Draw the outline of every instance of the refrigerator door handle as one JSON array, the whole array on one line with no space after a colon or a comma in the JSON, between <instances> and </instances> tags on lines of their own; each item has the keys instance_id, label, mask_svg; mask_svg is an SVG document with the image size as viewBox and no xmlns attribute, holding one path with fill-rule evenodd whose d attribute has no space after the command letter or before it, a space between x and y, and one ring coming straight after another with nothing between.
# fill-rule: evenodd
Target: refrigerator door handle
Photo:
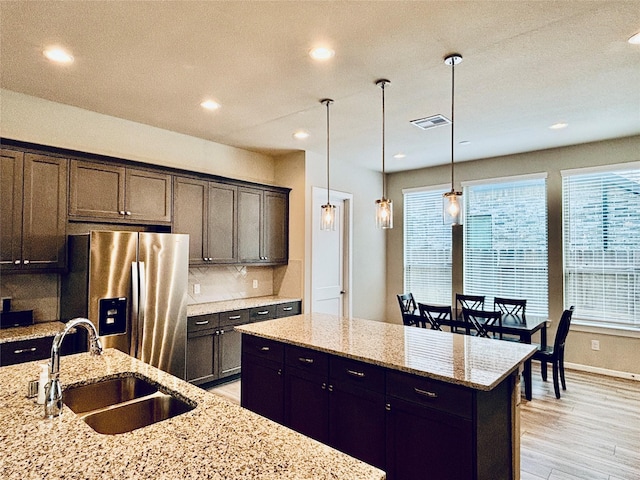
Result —
<instances>
[{"instance_id":1,"label":"refrigerator door handle","mask_svg":"<svg viewBox=\"0 0 640 480\"><path fill-rule=\"evenodd\" d=\"M145 266L144 261L138 262L139 282L139 302L137 328L137 334L138 340L136 344L137 354L142 351L143 339L143 331L145 319L146 295L147 289L146 285ZM138 354L135 358L141 358Z\"/></svg>"},{"instance_id":2,"label":"refrigerator door handle","mask_svg":"<svg viewBox=\"0 0 640 480\"><path fill-rule=\"evenodd\" d=\"M139 317L139 278L138 274L139 270L138 262L132 262L131 269L132 306L131 317L131 334L130 355L137 358L138 333Z\"/></svg>"}]
</instances>

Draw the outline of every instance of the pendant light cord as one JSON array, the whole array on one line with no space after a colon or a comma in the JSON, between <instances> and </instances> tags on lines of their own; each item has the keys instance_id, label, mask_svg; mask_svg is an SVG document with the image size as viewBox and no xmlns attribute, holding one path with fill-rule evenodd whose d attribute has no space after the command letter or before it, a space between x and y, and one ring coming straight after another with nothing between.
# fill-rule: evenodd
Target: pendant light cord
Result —
<instances>
[{"instance_id":1,"label":"pendant light cord","mask_svg":"<svg viewBox=\"0 0 640 480\"><path fill-rule=\"evenodd\" d=\"M386 82L382 80L381 84L382 94L382 164L383 186L383 197L382 195L383 200L386 199L386 186L385 163L385 88Z\"/></svg>"},{"instance_id":2,"label":"pendant light cord","mask_svg":"<svg viewBox=\"0 0 640 480\"><path fill-rule=\"evenodd\" d=\"M452 73L452 79L451 86L452 84L451 105L451 192L455 192L454 183L454 124L455 126L454 117L454 96L455 76L454 72L455 68L455 61L452 61L451 65Z\"/></svg>"},{"instance_id":3,"label":"pendant light cord","mask_svg":"<svg viewBox=\"0 0 640 480\"><path fill-rule=\"evenodd\" d=\"M320 102L326 105L326 119L327 141L327 145L326 149L327 153L327 205L330 205L330 183L329 185L330 179L330 155L329 151L330 147L330 128L329 109L329 105L334 101L330 99L324 99Z\"/></svg>"}]
</instances>

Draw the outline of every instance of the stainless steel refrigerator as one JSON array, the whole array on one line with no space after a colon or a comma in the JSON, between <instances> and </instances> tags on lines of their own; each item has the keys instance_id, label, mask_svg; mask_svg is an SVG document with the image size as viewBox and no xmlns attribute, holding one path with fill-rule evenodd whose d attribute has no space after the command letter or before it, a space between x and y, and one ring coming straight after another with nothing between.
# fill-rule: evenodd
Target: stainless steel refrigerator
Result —
<instances>
[{"instance_id":1,"label":"stainless steel refrigerator","mask_svg":"<svg viewBox=\"0 0 640 480\"><path fill-rule=\"evenodd\" d=\"M187 298L189 245L189 235L122 231L93 231L86 235L70 235L68 239L69 257L69 272L61 277L61 317L64 322L75 317L86 317L95 325L105 348L113 347L180 378L186 379Z\"/></svg>"}]
</instances>

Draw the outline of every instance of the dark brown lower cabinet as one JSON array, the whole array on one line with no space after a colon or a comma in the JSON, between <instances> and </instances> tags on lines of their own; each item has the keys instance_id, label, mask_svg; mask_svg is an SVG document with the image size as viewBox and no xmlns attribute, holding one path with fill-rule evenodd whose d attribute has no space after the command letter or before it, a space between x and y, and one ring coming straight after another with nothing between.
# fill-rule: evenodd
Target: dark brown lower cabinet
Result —
<instances>
[{"instance_id":1,"label":"dark brown lower cabinet","mask_svg":"<svg viewBox=\"0 0 640 480\"><path fill-rule=\"evenodd\" d=\"M388 480L407 480L432 478L440 480L507 480L513 478L513 445L512 424L515 414L511 396L517 377L513 373L491 391L481 391L301 347L243 334L242 406L265 416L386 471Z\"/></svg>"},{"instance_id":2,"label":"dark brown lower cabinet","mask_svg":"<svg viewBox=\"0 0 640 480\"><path fill-rule=\"evenodd\" d=\"M51 358L51 349L54 337L52 336L38 338L8 342L0 344L0 366L5 366L39 360L43 360L43 364ZM61 355L68 355L88 350L86 344L79 345L81 339L77 333L72 333L65 336L64 342L61 347Z\"/></svg>"}]
</instances>

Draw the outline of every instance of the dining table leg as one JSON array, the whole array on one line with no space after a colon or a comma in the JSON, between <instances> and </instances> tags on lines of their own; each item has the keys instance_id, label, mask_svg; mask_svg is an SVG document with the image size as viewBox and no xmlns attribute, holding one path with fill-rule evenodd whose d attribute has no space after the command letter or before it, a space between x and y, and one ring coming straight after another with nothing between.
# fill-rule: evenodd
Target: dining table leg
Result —
<instances>
[{"instance_id":1,"label":"dining table leg","mask_svg":"<svg viewBox=\"0 0 640 480\"><path fill-rule=\"evenodd\" d=\"M532 400L532 362L530 358L524 362L524 370L523 374L525 386L525 398L528 400ZM520 336L520 340L522 343L531 344L531 334L525 334ZM544 333L546 337L546 330Z\"/></svg>"}]
</instances>

